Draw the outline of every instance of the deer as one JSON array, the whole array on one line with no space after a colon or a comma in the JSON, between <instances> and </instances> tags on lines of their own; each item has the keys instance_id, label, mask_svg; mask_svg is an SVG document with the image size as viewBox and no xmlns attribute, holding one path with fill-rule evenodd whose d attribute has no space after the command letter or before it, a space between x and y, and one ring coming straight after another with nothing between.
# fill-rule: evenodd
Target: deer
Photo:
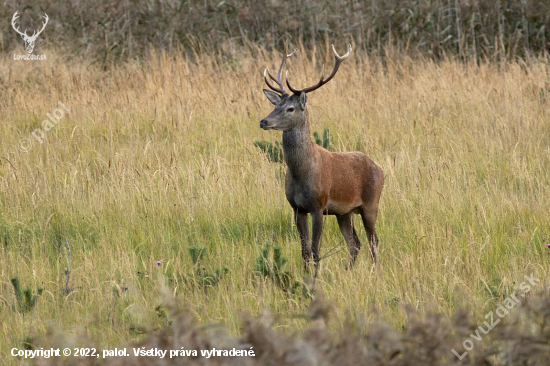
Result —
<instances>
[{"instance_id":1,"label":"deer","mask_svg":"<svg viewBox=\"0 0 550 366\"><path fill-rule=\"evenodd\" d=\"M361 247L361 243L354 226L354 214L360 214L369 241L370 253L376 266L379 240L375 230L380 198L384 183L384 174L380 166L362 152L332 152L314 143L311 139L307 105L307 94L320 88L334 77L343 61L350 55L352 48L350 43L346 55L340 56L331 44L331 48L335 58L333 69L329 76L325 79L323 70L319 82L303 89L295 89L290 85L287 70L286 75L286 85L292 94L287 92L281 79L286 60L296 52L284 55L276 78L266 66L263 76L266 84L272 90L262 89L265 96L275 106L272 112L260 121L260 129L282 131L282 143L284 160L287 167L285 179L285 195L293 211L295 223L300 237L302 258L306 272L312 255L317 271L320 259L319 247L323 226L324 215L334 215L350 252L346 269L350 269L354 264ZM310 239L308 213L312 218L312 229L311 248L309 244ZM269 79L277 85L272 85Z\"/></svg>"},{"instance_id":2,"label":"deer","mask_svg":"<svg viewBox=\"0 0 550 366\"><path fill-rule=\"evenodd\" d=\"M12 26L15 31L20 34L23 39L25 43L25 48L28 54L32 53L34 48L35 42L39 35L45 28L49 20L49 16L45 13L43 17L45 20L41 29L38 31L35 30L32 36L28 36L25 29L25 32L21 32L16 25L16 21L18 17L18 11L12 16Z\"/></svg>"}]
</instances>

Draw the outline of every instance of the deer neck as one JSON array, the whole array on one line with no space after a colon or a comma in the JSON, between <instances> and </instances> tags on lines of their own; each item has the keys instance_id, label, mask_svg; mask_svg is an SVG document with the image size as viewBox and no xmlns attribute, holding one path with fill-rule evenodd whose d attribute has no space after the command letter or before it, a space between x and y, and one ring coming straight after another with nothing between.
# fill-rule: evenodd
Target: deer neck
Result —
<instances>
[{"instance_id":1,"label":"deer neck","mask_svg":"<svg viewBox=\"0 0 550 366\"><path fill-rule=\"evenodd\" d=\"M295 179L299 180L306 179L312 167L314 154L314 146L311 140L308 118L306 114L304 123L300 126L293 128L292 130L283 132L283 144L284 158L290 173Z\"/></svg>"}]
</instances>

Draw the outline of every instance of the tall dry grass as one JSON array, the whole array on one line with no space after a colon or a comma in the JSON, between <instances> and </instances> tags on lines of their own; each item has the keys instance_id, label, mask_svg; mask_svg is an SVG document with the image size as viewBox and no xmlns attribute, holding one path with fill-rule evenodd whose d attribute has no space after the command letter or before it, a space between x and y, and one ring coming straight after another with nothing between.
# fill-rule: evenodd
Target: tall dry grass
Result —
<instances>
[{"instance_id":1,"label":"tall dry grass","mask_svg":"<svg viewBox=\"0 0 550 366\"><path fill-rule=\"evenodd\" d=\"M131 62L105 70L82 61L65 61L50 51L46 62L15 62L6 58L0 65L0 248L0 353L4 354L52 328L72 334L83 333L97 340L98 347L112 347L142 337L142 330L158 328L167 321L158 295L163 283L182 306L200 322L227 324L232 331L238 331L241 312L257 314L266 309L278 314L274 327L288 332L303 328L308 298L286 293L254 272L254 263L265 244L279 244L289 261L286 267L296 279L311 284L301 269L300 248L289 205L284 196L284 165L271 163L253 143L257 140L279 141L280 133L260 130L259 122L272 108L263 95L262 68L278 64L281 56L258 49L254 55L237 52L230 62L201 54L197 64L179 55L153 54L148 62ZM544 62L510 63L502 65L417 61L395 55L383 65L361 53L354 53L342 66L335 79L308 98L312 130L330 129L335 151L362 150L382 166L386 175L377 230L380 238L380 266L374 268L363 247L354 270L345 272L346 250L324 259L316 286L334 307L329 328L342 331L344 317L358 323L378 317L398 327L407 319L400 305L409 304L422 313L434 311L449 315L465 305L477 320L516 289L527 273L544 280L548 275L546 244L549 240L550 173L549 68ZM296 87L317 79L321 63L331 64L328 52L303 50L288 66ZM199 288L188 250L192 245L208 248L202 263L208 272L225 266L230 270L215 287ZM19 313L10 279L15 277L32 289L45 289L32 311ZM58 105L59 100L70 109L40 145L31 135ZM327 217L320 254L344 243L334 218ZM71 249L70 294L64 292L67 255L65 240ZM35 143L27 154L16 149L21 138L28 138ZM363 228L359 236L366 242Z\"/></svg>"}]
</instances>

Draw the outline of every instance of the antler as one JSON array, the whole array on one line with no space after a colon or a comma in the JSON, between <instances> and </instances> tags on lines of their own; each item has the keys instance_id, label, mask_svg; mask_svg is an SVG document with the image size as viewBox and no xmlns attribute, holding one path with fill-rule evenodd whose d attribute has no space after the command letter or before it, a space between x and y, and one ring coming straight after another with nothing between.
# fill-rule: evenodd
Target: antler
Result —
<instances>
[{"instance_id":1,"label":"antler","mask_svg":"<svg viewBox=\"0 0 550 366\"><path fill-rule=\"evenodd\" d=\"M287 58L292 56L296 51L295 49L293 52L287 55L284 55L276 78L270 73L267 67L265 68L264 73L264 77L265 81L268 86L268 87L277 92L283 94L289 94L285 91L283 82L281 81L282 73L285 63ZM268 80L267 76L275 82L276 82L279 87L280 88L277 88L271 85Z\"/></svg>"},{"instance_id":2,"label":"antler","mask_svg":"<svg viewBox=\"0 0 550 366\"><path fill-rule=\"evenodd\" d=\"M44 30L49 20L49 18L47 14L45 12L45 16L42 17L45 18L45 22L44 22L41 30L37 32L38 31L34 31L33 35L30 37L28 38L35 39L36 39L40 33Z\"/></svg>"},{"instance_id":3,"label":"antler","mask_svg":"<svg viewBox=\"0 0 550 366\"><path fill-rule=\"evenodd\" d=\"M24 33L20 31L19 32L19 27L16 27L16 23L15 25L16 20L18 17L18 11L16 11L12 18L12 26L15 31L19 34L24 37L28 37L27 33L26 35L26 29Z\"/></svg>"},{"instance_id":4,"label":"antler","mask_svg":"<svg viewBox=\"0 0 550 366\"><path fill-rule=\"evenodd\" d=\"M333 69L331 73L328 78L324 79L324 66L320 80L317 84L300 90L295 89L289 84L288 77L288 70L286 77L286 83L288 87L293 93L298 95L303 92L308 93L317 89L332 79L338 70L340 65L350 54L352 50L351 44L348 45L348 51L344 56L339 56L332 44L331 47L335 57L335 64Z\"/></svg>"},{"instance_id":5,"label":"antler","mask_svg":"<svg viewBox=\"0 0 550 366\"><path fill-rule=\"evenodd\" d=\"M15 23L18 17L18 11L16 11L12 18L12 26L16 32L26 39L30 39L31 40L36 39L39 34L44 30L49 20L49 18L47 14L45 12L45 16L42 17L45 18L45 22L44 22L41 30L37 33L36 29L33 34L33 35L29 37L26 32L28 30L25 30L25 32L21 32Z\"/></svg>"}]
</instances>

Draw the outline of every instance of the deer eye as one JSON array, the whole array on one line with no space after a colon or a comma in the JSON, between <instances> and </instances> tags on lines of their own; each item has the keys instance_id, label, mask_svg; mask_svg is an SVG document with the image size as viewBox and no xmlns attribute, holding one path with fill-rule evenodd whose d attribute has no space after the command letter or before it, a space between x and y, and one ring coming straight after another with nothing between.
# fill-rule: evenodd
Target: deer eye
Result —
<instances>
[{"instance_id":1,"label":"deer eye","mask_svg":"<svg viewBox=\"0 0 550 366\"><path fill-rule=\"evenodd\" d=\"M295 108L291 107L287 109L286 112L292 112L295 110L293 109Z\"/></svg>"}]
</instances>

